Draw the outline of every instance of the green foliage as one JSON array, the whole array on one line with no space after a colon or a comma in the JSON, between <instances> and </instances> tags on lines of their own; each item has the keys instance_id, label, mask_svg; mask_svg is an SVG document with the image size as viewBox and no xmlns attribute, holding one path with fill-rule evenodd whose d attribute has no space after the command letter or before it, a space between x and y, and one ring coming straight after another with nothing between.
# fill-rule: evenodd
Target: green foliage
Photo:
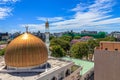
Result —
<instances>
[{"instance_id":1,"label":"green foliage","mask_svg":"<svg viewBox=\"0 0 120 80\"><path fill-rule=\"evenodd\" d=\"M73 39L72 38L71 36L63 36L61 37L59 38L61 39L69 42Z\"/></svg>"},{"instance_id":2,"label":"green foliage","mask_svg":"<svg viewBox=\"0 0 120 80\"><path fill-rule=\"evenodd\" d=\"M113 37L107 37L98 39L100 41L115 41L115 38Z\"/></svg>"},{"instance_id":3,"label":"green foliage","mask_svg":"<svg viewBox=\"0 0 120 80\"><path fill-rule=\"evenodd\" d=\"M88 44L89 48L90 48L94 49L98 44L96 40L90 39L88 42Z\"/></svg>"},{"instance_id":4,"label":"green foliage","mask_svg":"<svg viewBox=\"0 0 120 80\"><path fill-rule=\"evenodd\" d=\"M62 35L65 36L71 36L72 38L72 39L76 36L80 36L80 33L68 32L70 33L66 33Z\"/></svg>"},{"instance_id":5,"label":"green foliage","mask_svg":"<svg viewBox=\"0 0 120 80\"><path fill-rule=\"evenodd\" d=\"M99 32L98 34L98 38L105 38L106 37L106 33L104 32Z\"/></svg>"},{"instance_id":6,"label":"green foliage","mask_svg":"<svg viewBox=\"0 0 120 80\"><path fill-rule=\"evenodd\" d=\"M50 39L51 40L55 38L54 36L50 36L49 40Z\"/></svg>"},{"instance_id":7,"label":"green foliage","mask_svg":"<svg viewBox=\"0 0 120 80\"><path fill-rule=\"evenodd\" d=\"M56 45L52 46L52 50L51 48L52 53L51 56L56 57L61 57L65 56L65 52L64 51L61 47L62 46Z\"/></svg>"},{"instance_id":8,"label":"green foliage","mask_svg":"<svg viewBox=\"0 0 120 80\"><path fill-rule=\"evenodd\" d=\"M50 45L51 46L58 45L62 47L65 51L69 50L70 48L69 42L59 38L55 38L51 40Z\"/></svg>"},{"instance_id":9,"label":"green foliage","mask_svg":"<svg viewBox=\"0 0 120 80\"><path fill-rule=\"evenodd\" d=\"M70 48L70 52L72 57L79 58L82 59L83 57L86 57L87 59L88 55L92 55L94 53L94 49L95 47L99 46L99 43L100 41L115 41L115 38L114 37L105 37L105 33L104 32L99 33L99 35L101 35L101 37L105 37L105 38L91 39L85 43L85 42L78 42L78 43L72 45L72 47ZM100 36L99 37L100 37Z\"/></svg>"},{"instance_id":10,"label":"green foliage","mask_svg":"<svg viewBox=\"0 0 120 80\"><path fill-rule=\"evenodd\" d=\"M99 42L102 41L115 41L115 38L113 37L107 37L103 38L100 38L96 40L97 46L99 46Z\"/></svg>"},{"instance_id":11,"label":"green foliage","mask_svg":"<svg viewBox=\"0 0 120 80\"><path fill-rule=\"evenodd\" d=\"M0 44L6 44L8 42L4 41L0 41Z\"/></svg>"},{"instance_id":12,"label":"green foliage","mask_svg":"<svg viewBox=\"0 0 120 80\"><path fill-rule=\"evenodd\" d=\"M105 32L100 32L97 34L80 34L81 37L86 36L90 36L96 38L105 38L107 33Z\"/></svg>"},{"instance_id":13,"label":"green foliage","mask_svg":"<svg viewBox=\"0 0 120 80\"><path fill-rule=\"evenodd\" d=\"M80 39L82 37L80 36L74 36L74 39Z\"/></svg>"},{"instance_id":14,"label":"green foliage","mask_svg":"<svg viewBox=\"0 0 120 80\"><path fill-rule=\"evenodd\" d=\"M70 50L72 58L73 57L81 59L84 57L82 56L88 56L88 51L89 49L87 43L83 42L79 42L77 43L72 45L71 49Z\"/></svg>"},{"instance_id":15,"label":"green foliage","mask_svg":"<svg viewBox=\"0 0 120 80\"><path fill-rule=\"evenodd\" d=\"M4 55L5 51L5 47L4 49L1 49L0 52L0 56Z\"/></svg>"},{"instance_id":16,"label":"green foliage","mask_svg":"<svg viewBox=\"0 0 120 80\"><path fill-rule=\"evenodd\" d=\"M94 48L97 46L99 46L99 42L102 41L115 41L115 38L113 37L104 37L106 38L101 38L94 40L92 39L88 41L89 53L89 54L93 54L94 52Z\"/></svg>"},{"instance_id":17,"label":"green foliage","mask_svg":"<svg viewBox=\"0 0 120 80\"><path fill-rule=\"evenodd\" d=\"M94 48L97 46L99 46L99 44L98 40L89 39L91 40L88 41L89 53L89 54L93 54L94 52Z\"/></svg>"},{"instance_id":18,"label":"green foliage","mask_svg":"<svg viewBox=\"0 0 120 80\"><path fill-rule=\"evenodd\" d=\"M62 35L65 36L71 36L72 38L72 40L75 34L73 32L69 32L65 34Z\"/></svg>"},{"instance_id":19,"label":"green foliage","mask_svg":"<svg viewBox=\"0 0 120 80\"><path fill-rule=\"evenodd\" d=\"M81 34L72 32L68 32L68 33L63 34L63 36L71 36L72 38L72 39L76 36L82 36L80 37L89 36L96 38L105 38L107 34L106 32L100 32L96 34Z\"/></svg>"}]
</instances>

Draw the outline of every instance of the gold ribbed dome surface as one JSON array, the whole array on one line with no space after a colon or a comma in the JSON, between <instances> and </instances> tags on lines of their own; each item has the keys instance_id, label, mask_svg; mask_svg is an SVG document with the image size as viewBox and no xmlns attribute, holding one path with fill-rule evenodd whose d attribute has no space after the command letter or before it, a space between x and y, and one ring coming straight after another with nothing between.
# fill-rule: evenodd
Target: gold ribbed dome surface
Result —
<instances>
[{"instance_id":1,"label":"gold ribbed dome surface","mask_svg":"<svg viewBox=\"0 0 120 80\"><path fill-rule=\"evenodd\" d=\"M7 66L16 67L27 67L38 66L46 62L48 58L48 54L46 46L42 40L33 35L29 33L25 33L21 35L16 38L10 42L8 46L7 47L5 54L5 62Z\"/></svg>"}]
</instances>

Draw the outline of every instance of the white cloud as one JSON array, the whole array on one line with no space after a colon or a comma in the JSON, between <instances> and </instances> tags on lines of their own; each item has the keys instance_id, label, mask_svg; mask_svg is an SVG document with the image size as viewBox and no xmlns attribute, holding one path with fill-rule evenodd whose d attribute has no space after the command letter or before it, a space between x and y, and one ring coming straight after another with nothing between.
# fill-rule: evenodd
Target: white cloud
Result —
<instances>
[{"instance_id":1,"label":"white cloud","mask_svg":"<svg viewBox=\"0 0 120 80\"><path fill-rule=\"evenodd\" d=\"M111 24L120 24L120 17L116 18L113 18L105 20L100 21L98 22L94 22L94 24L98 25Z\"/></svg>"},{"instance_id":2,"label":"white cloud","mask_svg":"<svg viewBox=\"0 0 120 80\"><path fill-rule=\"evenodd\" d=\"M0 0L0 4L5 4L9 2L10 3L15 3L21 0Z\"/></svg>"},{"instance_id":3,"label":"white cloud","mask_svg":"<svg viewBox=\"0 0 120 80\"><path fill-rule=\"evenodd\" d=\"M111 12L112 12L112 8L115 4L115 1L111 0L95 0L93 4L89 4L81 3L80 1L80 3L76 5L77 6L69 11L73 11L75 12L74 16L73 14L71 19L64 19L63 17L59 17L49 18L48 17L49 21L53 21L50 25L50 30L53 31L58 31L62 30L60 31L71 30L83 30L85 29L90 30L88 29L97 30L102 30L106 29L106 31L108 30L112 30L113 26L116 27L114 26L118 26L118 23L120 26L120 17L114 18L113 19L113 15L108 14ZM39 17L38 20L41 20L46 21L47 18L43 18L45 17ZM39 26L35 28L40 30L40 28L42 28L41 30L44 30L44 26L42 24L42 27ZM56 21L58 22L53 22Z\"/></svg>"},{"instance_id":4,"label":"white cloud","mask_svg":"<svg viewBox=\"0 0 120 80\"><path fill-rule=\"evenodd\" d=\"M12 9L10 8L1 8L0 6L0 19L3 19L7 16L9 16Z\"/></svg>"},{"instance_id":5,"label":"white cloud","mask_svg":"<svg viewBox=\"0 0 120 80\"><path fill-rule=\"evenodd\" d=\"M6 4L11 4L11 5L16 2L20 0L0 0L0 20L5 19L3 18L7 18L6 17L11 15L11 11L14 9ZM1 5L2 5L2 6L1 7Z\"/></svg>"},{"instance_id":6,"label":"white cloud","mask_svg":"<svg viewBox=\"0 0 120 80\"><path fill-rule=\"evenodd\" d=\"M116 3L112 1L114 0L94 0L96 1L92 4L87 5L87 4L85 5L84 3L82 6L82 3L78 4L77 5L75 8L71 9L71 11L75 11L76 13L77 14L73 15L73 18L68 20L57 22L52 24L55 26L59 26L57 27L61 26L61 28L65 28L65 27L70 30L71 29L77 28L78 29L85 27L86 27L86 29L89 27L99 28L96 26L100 25L98 26L102 25L103 26L107 24L120 24L120 17L116 18L112 18L113 15L109 15L110 12L112 12L112 8L115 4ZM110 26L112 25L107 25L106 28L107 26L110 28L112 27L109 27Z\"/></svg>"},{"instance_id":7,"label":"white cloud","mask_svg":"<svg viewBox=\"0 0 120 80\"><path fill-rule=\"evenodd\" d=\"M19 30L17 29L11 29L10 33L11 32L12 33L19 32Z\"/></svg>"},{"instance_id":8,"label":"white cloud","mask_svg":"<svg viewBox=\"0 0 120 80\"><path fill-rule=\"evenodd\" d=\"M78 5L74 8L69 11L83 11L88 8L86 4L80 3L78 4L76 4Z\"/></svg>"},{"instance_id":9,"label":"white cloud","mask_svg":"<svg viewBox=\"0 0 120 80\"><path fill-rule=\"evenodd\" d=\"M38 17L37 19L42 21L46 21L48 18L48 20L53 22L54 21L60 21L65 19L62 17L55 17L51 18L43 17Z\"/></svg>"}]
</instances>

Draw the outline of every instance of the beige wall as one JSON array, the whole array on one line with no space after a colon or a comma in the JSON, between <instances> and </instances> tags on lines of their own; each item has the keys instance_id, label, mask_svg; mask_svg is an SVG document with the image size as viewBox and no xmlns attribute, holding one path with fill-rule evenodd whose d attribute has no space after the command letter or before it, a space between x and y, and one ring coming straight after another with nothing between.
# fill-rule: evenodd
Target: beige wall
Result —
<instances>
[{"instance_id":1,"label":"beige wall","mask_svg":"<svg viewBox=\"0 0 120 80\"><path fill-rule=\"evenodd\" d=\"M112 51L100 50L95 50L94 59L95 57L95 65L94 69L95 71L95 75L94 76L95 80L120 80L120 52L116 51Z\"/></svg>"},{"instance_id":2,"label":"beige wall","mask_svg":"<svg viewBox=\"0 0 120 80\"><path fill-rule=\"evenodd\" d=\"M120 52L120 42L111 42L105 41L101 41L100 44L100 48L101 50L105 50L107 47L108 51L115 51L115 49L118 49Z\"/></svg>"}]
</instances>

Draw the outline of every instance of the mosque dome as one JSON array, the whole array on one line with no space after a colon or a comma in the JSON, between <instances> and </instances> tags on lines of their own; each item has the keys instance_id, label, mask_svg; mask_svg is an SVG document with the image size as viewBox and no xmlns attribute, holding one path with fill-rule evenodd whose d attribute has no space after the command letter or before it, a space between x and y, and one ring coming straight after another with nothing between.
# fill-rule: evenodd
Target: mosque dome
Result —
<instances>
[{"instance_id":1,"label":"mosque dome","mask_svg":"<svg viewBox=\"0 0 120 80\"><path fill-rule=\"evenodd\" d=\"M48 54L46 46L42 40L33 35L29 33L25 33L21 35L16 38L9 43L6 49L5 56L5 62L8 67L15 67L19 68L23 67L21 68L32 67L39 66L43 64L47 61L48 57Z\"/></svg>"}]
</instances>

